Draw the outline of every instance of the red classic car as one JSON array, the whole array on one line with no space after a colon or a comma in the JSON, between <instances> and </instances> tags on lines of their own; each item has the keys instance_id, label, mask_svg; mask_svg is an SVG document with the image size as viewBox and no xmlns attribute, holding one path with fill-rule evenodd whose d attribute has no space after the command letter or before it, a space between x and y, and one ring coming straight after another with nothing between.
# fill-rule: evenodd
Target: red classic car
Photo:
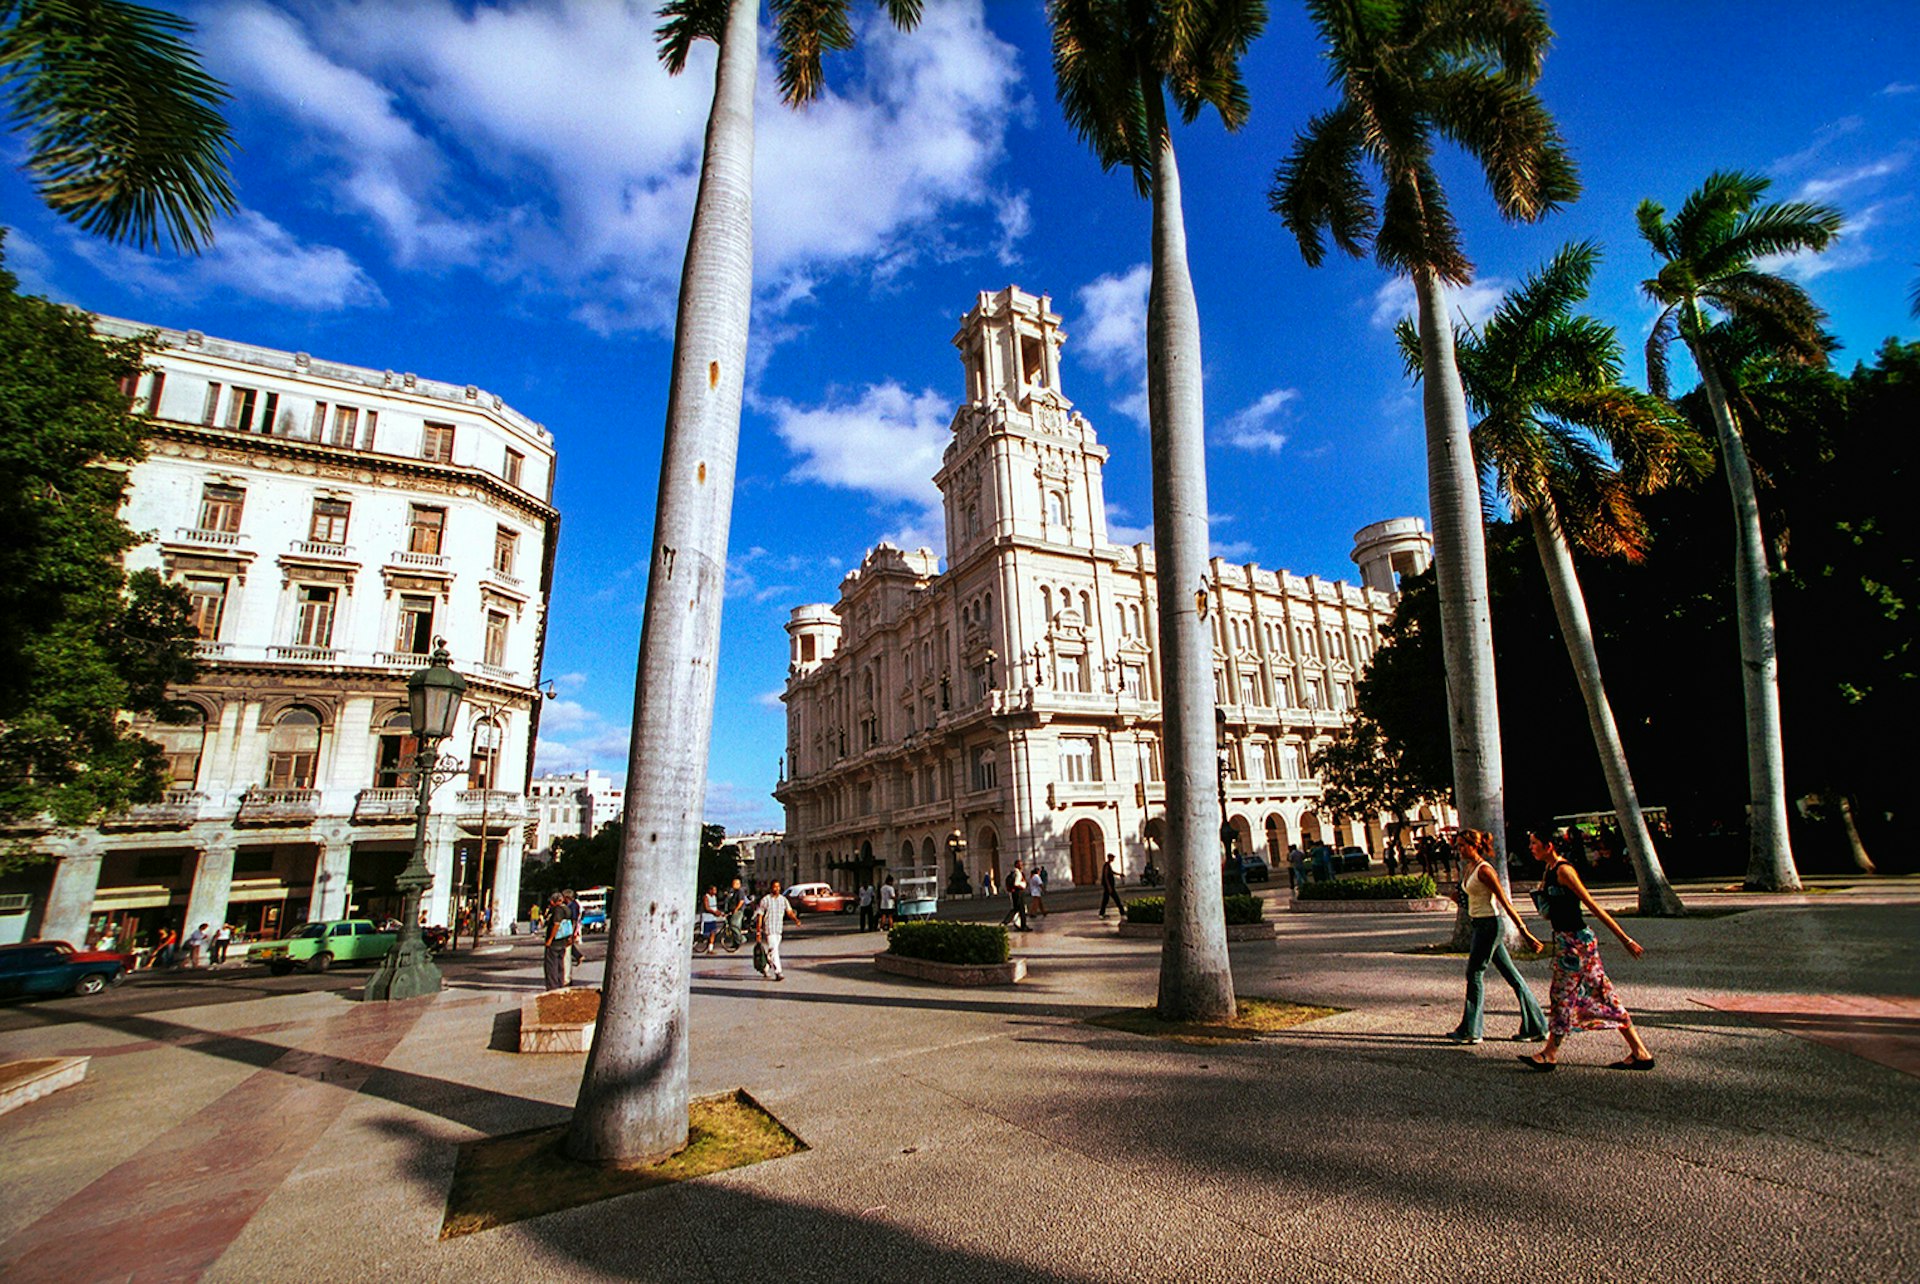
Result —
<instances>
[{"instance_id":1,"label":"red classic car","mask_svg":"<svg viewBox=\"0 0 1920 1284\"><path fill-rule=\"evenodd\" d=\"M829 913L843 913L849 911L857 901L853 895L834 890L829 884L822 882L797 883L784 892L796 910L804 912Z\"/></svg>"},{"instance_id":2,"label":"red classic car","mask_svg":"<svg viewBox=\"0 0 1920 1284\"><path fill-rule=\"evenodd\" d=\"M68 962L87 963L117 961L128 971L133 970L137 957L133 952L115 951L81 950L63 940L40 940L15 946L0 946L0 949L24 949L29 945L52 948L60 952Z\"/></svg>"}]
</instances>

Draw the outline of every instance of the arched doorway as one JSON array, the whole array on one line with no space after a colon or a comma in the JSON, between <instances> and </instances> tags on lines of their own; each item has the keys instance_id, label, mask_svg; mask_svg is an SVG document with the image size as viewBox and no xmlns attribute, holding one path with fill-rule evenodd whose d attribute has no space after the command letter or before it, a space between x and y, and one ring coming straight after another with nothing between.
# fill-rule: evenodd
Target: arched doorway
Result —
<instances>
[{"instance_id":1,"label":"arched doorway","mask_svg":"<svg viewBox=\"0 0 1920 1284\"><path fill-rule=\"evenodd\" d=\"M999 839L996 831L991 825L983 825L976 833L972 850L976 853L977 871L983 878L990 870L995 888L1004 888L1005 884L1001 864Z\"/></svg>"},{"instance_id":2,"label":"arched doorway","mask_svg":"<svg viewBox=\"0 0 1920 1284\"><path fill-rule=\"evenodd\" d=\"M1286 824L1278 812L1268 816L1265 823L1265 831L1269 864L1278 867L1284 860L1287 842Z\"/></svg>"},{"instance_id":3,"label":"arched doorway","mask_svg":"<svg viewBox=\"0 0 1920 1284\"><path fill-rule=\"evenodd\" d=\"M1235 833L1235 851L1245 854L1254 851L1251 826L1247 817L1243 815L1234 815L1230 821Z\"/></svg>"},{"instance_id":4,"label":"arched doorway","mask_svg":"<svg viewBox=\"0 0 1920 1284\"><path fill-rule=\"evenodd\" d=\"M923 840L921 852L921 864L932 866L936 863L936 847L932 837L928 836Z\"/></svg>"},{"instance_id":5,"label":"arched doorway","mask_svg":"<svg viewBox=\"0 0 1920 1284\"><path fill-rule=\"evenodd\" d=\"M1322 826L1318 815L1310 811L1302 814L1300 821L1301 842L1303 847L1310 847L1322 836Z\"/></svg>"},{"instance_id":6,"label":"arched doorway","mask_svg":"<svg viewBox=\"0 0 1920 1284\"><path fill-rule=\"evenodd\" d=\"M902 867L910 866L915 863L915 849L912 840L903 840L900 857Z\"/></svg>"},{"instance_id":7,"label":"arched doorway","mask_svg":"<svg viewBox=\"0 0 1920 1284\"><path fill-rule=\"evenodd\" d=\"M1070 844L1071 876L1074 884L1082 886L1093 885L1099 881L1101 867L1105 859L1103 831L1097 822L1090 819L1081 819L1073 825L1069 833Z\"/></svg>"}]
</instances>

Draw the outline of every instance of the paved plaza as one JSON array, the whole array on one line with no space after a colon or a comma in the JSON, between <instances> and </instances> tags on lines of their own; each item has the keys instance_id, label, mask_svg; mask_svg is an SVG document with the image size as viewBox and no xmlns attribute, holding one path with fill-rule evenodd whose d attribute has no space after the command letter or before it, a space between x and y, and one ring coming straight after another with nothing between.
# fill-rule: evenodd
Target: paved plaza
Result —
<instances>
[{"instance_id":1,"label":"paved plaza","mask_svg":"<svg viewBox=\"0 0 1920 1284\"><path fill-rule=\"evenodd\" d=\"M564 1120L582 1059L509 1053L519 1000L539 987L539 958L527 941L456 967L439 998L388 1007L351 1003L354 972L303 989L239 967L181 980L143 979L107 997L0 1007L0 1058L89 1054L87 1082L0 1117L0 1277L10 1282L349 1280L1273 1280L1910 1280L1920 1274L1920 879L1839 880L1806 896L1761 898L1682 888L1711 918L1630 923L1649 952L1638 962L1602 941L1609 966L1660 1063L1647 1075L1607 1072L1623 1048L1614 1034L1575 1035L1556 1074L1529 1074L1514 1061L1512 995L1492 983L1487 1044L1446 1044L1461 1002L1461 958L1405 952L1446 934L1444 916L1281 915L1278 941L1232 946L1238 991L1344 1008L1341 1014L1251 1043L1192 1047L1086 1025L1084 1017L1152 1000L1158 945L1116 940L1078 891L1048 897L1060 910L1017 942L1031 979L1006 990L954 990L877 974L869 959L881 938L813 919L788 939L786 983L762 983L742 954L695 960L691 1065L696 1093L745 1087L808 1145L791 1157L443 1242L438 1235L457 1143ZM1544 1000L1546 963L1521 964Z\"/></svg>"}]
</instances>

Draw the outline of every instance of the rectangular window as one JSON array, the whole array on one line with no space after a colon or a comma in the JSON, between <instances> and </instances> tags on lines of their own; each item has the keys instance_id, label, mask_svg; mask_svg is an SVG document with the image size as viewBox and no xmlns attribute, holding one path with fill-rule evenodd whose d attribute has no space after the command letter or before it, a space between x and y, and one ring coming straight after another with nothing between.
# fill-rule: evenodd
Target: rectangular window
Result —
<instances>
[{"instance_id":1,"label":"rectangular window","mask_svg":"<svg viewBox=\"0 0 1920 1284\"><path fill-rule=\"evenodd\" d=\"M469 765L468 787L472 789L494 789L502 736L498 725L490 719L480 721L475 725L472 753Z\"/></svg>"},{"instance_id":2,"label":"rectangular window","mask_svg":"<svg viewBox=\"0 0 1920 1284\"><path fill-rule=\"evenodd\" d=\"M358 429L359 413L357 408L342 406L336 406L333 413L332 428L328 441L333 446L350 448L354 445Z\"/></svg>"},{"instance_id":3,"label":"rectangular window","mask_svg":"<svg viewBox=\"0 0 1920 1284\"><path fill-rule=\"evenodd\" d=\"M322 440L327 421L328 404L324 402L316 402L309 425L308 438L314 441Z\"/></svg>"},{"instance_id":4,"label":"rectangular window","mask_svg":"<svg viewBox=\"0 0 1920 1284\"><path fill-rule=\"evenodd\" d=\"M162 397L165 385L166 376L165 371L152 371L145 410L148 415L158 417L160 413Z\"/></svg>"},{"instance_id":5,"label":"rectangular window","mask_svg":"<svg viewBox=\"0 0 1920 1284\"><path fill-rule=\"evenodd\" d=\"M203 424L210 425L214 424L220 401L222 386L219 382L209 382L207 389L201 420Z\"/></svg>"},{"instance_id":6,"label":"rectangular window","mask_svg":"<svg viewBox=\"0 0 1920 1284\"><path fill-rule=\"evenodd\" d=\"M1098 781L1100 777L1098 761L1093 740L1081 737L1072 737L1061 740L1061 773L1064 780L1070 783L1085 783Z\"/></svg>"},{"instance_id":7,"label":"rectangular window","mask_svg":"<svg viewBox=\"0 0 1920 1284\"><path fill-rule=\"evenodd\" d=\"M997 764L994 750L990 747L982 747L972 750L971 767L972 787L974 791L988 790L997 787Z\"/></svg>"},{"instance_id":8,"label":"rectangular window","mask_svg":"<svg viewBox=\"0 0 1920 1284\"><path fill-rule=\"evenodd\" d=\"M1264 704L1260 690L1259 675L1255 672L1244 672L1240 673L1240 696L1242 705L1256 706Z\"/></svg>"},{"instance_id":9,"label":"rectangular window","mask_svg":"<svg viewBox=\"0 0 1920 1284\"><path fill-rule=\"evenodd\" d=\"M364 426L360 445L360 449L371 452L375 446L378 418L378 411L369 409L364 413Z\"/></svg>"},{"instance_id":10,"label":"rectangular window","mask_svg":"<svg viewBox=\"0 0 1920 1284\"><path fill-rule=\"evenodd\" d=\"M351 506L347 500L327 498L316 498L313 503L310 525L309 542L333 545L345 545Z\"/></svg>"},{"instance_id":11,"label":"rectangular window","mask_svg":"<svg viewBox=\"0 0 1920 1284\"><path fill-rule=\"evenodd\" d=\"M229 533L237 533L240 524L245 491L238 487L210 483L203 486L198 525L199 530Z\"/></svg>"},{"instance_id":12,"label":"rectangular window","mask_svg":"<svg viewBox=\"0 0 1920 1284\"><path fill-rule=\"evenodd\" d=\"M1143 690L1143 671L1141 666L1136 664L1122 664L1121 669L1122 692L1131 697L1140 698Z\"/></svg>"},{"instance_id":13,"label":"rectangular window","mask_svg":"<svg viewBox=\"0 0 1920 1284\"><path fill-rule=\"evenodd\" d=\"M508 484L517 488L521 486L525 455L520 452L509 448L505 450L503 462L503 478Z\"/></svg>"},{"instance_id":14,"label":"rectangular window","mask_svg":"<svg viewBox=\"0 0 1920 1284\"><path fill-rule=\"evenodd\" d=\"M1163 781L1162 750L1159 740L1155 739L1146 742L1146 768L1148 782L1159 782Z\"/></svg>"},{"instance_id":15,"label":"rectangular window","mask_svg":"<svg viewBox=\"0 0 1920 1284\"><path fill-rule=\"evenodd\" d=\"M237 852L234 861L234 875L239 876L253 875L260 876L270 875L274 872L276 852L273 848L254 848Z\"/></svg>"},{"instance_id":16,"label":"rectangular window","mask_svg":"<svg viewBox=\"0 0 1920 1284\"><path fill-rule=\"evenodd\" d=\"M422 459L439 462L452 462L455 426L451 424L428 422L424 426L422 446Z\"/></svg>"},{"instance_id":17,"label":"rectangular window","mask_svg":"<svg viewBox=\"0 0 1920 1284\"><path fill-rule=\"evenodd\" d=\"M211 641L218 640L221 623L223 619L229 581L223 578L196 578L186 578L185 584L189 597L190 618L196 634L201 639Z\"/></svg>"},{"instance_id":18,"label":"rectangular window","mask_svg":"<svg viewBox=\"0 0 1920 1284\"><path fill-rule=\"evenodd\" d=\"M436 555L441 553L446 513L444 509L419 505L412 505L409 520L408 552L419 554Z\"/></svg>"},{"instance_id":19,"label":"rectangular window","mask_svg":"<svg viewBox=\"0 0 1920 1284\"><path fill-rule=\"evenodd\" d=\"M1289 743L1281 746L1281 765L1285 779L1296 780L1302 777L1301 754L1300 745Z\"/></svg>"},{"instance_id":20,"label":"rectangular window","mask_svg":"<svg viewBox=\"0 0 1920 1284\"><path fill-rule=\"evenodd\" d=\"M265 392L259 417L255 425L255 430L263 434L271 435L275 433L278 414L279 394L273 391Z\"/></svg>"},{"instance_id":21,"label":"rectangular window","mask_svg":"<svg viewBox=\"0 0 1920 1284\"><path fill-rule=\"evenodd\" d=\"M184 857L179 853L139 853L135 859L135 877L142 879L171 879L179 877L183 869Z\"/></svg>"},{"instance_id":22,"label":"rectangular window","mask_svg":"<svg viewBox=\"0 0 1920 1284\"><path fill-rule=\"evenodd\" d=\"M231 391L226 422L227 428L242 431L253 431L254 417L259 395L257 390L235 386Z\"/></svg>"},{"instance_id":23,"label":"rectangular window","mask_svg":"<svg viewBox=\"0 0 1920 1284\"><path fill-rule=\"evenodd\" d=\"M501 574L513 575L517 554L518 534L509 528L502 526L496 528L496 539L494 549L493 568Z\"/></svg>"},{"instance_id":24,"label":"rectangular window","mask_svg":"<svg viewBox=\"0 0 1920 1284\"><path fill-rule=\"evenodd\" d=\"M419 747L418 741L410 734L388 733L380 736L375 779L375 788L411 788L418 783L412 769Z\"/></svg>"},{"instance_id":25,"label":"rectangular window","mask_svg":"<svg viewBox=\"0 0 1920 1284\"><path fill-rule=\"evenodd\" d=\"M431 651L434 610L434 599L429 596L402 595L395 648L398 653L425 656Z\"/></svg>"},{"instance_id":26,"label":"rectangular window","mask_svg":"<svg viewBox=\"0 0 1920 1284\"><path fill-rule=\"evenodd\" d=\"M1057 688L1064 692L1082 692L1086 689L1084 656L1062 656L1057 659L1056 666Z\"/></svg>"},{"instance_id":27,"label":"rectangular window","mask_svg":"<svg viewBox=\"0 0 1920 1284\"><path fill-rule=\"evenodd\" d=\"M330 587L301 585L298 592L294 645L306 647L330 648L337 593L337 589Z\"/></svg>"},{"instance_id":28,"label":"rectangular window","mask_svg":"<svg viewBox=\"0 0 1920 1284\"><path fill-rule=\"evenodd\" d=\"M487 615L484 648L484 662L499 669L505 666L509 617L504 612L489 611Z\"/></svg>"}]
</instances>

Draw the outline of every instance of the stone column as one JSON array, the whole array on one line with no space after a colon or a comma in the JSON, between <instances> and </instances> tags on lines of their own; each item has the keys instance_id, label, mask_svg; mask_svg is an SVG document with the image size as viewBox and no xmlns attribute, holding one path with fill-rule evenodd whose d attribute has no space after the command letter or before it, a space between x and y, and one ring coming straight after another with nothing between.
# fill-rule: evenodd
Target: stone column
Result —
<instances>
[{"instance_id":1,"label":"stone column","mask_svg":"<svg viewBox=\"0 0 1920 1284\"><path fill-rule=\"evenodd\" d=\"M188 899L184 933L190 935L202 923L207 923L211 932L216 931L226 919L235 861L236 848L230 836L223 836L206 842L199 853Z\"/></svg>"},{"instance_id":2,"label":"stone column","mask_svg":"<svg viewBox=\"0 0 1920 1284\"><path fill-rule=\"evenodd\" d=\"M316 842L316 876L312 889L309 913L310 921L332 920L347 917L351 844L342 838Z\"/></svg>"},{"instance_id":3,"label":"stone column","mask_svg":"<svg viewBox=\"0 0 1920 1284\"><path fill-rule=\"evenodd\" d=\"M497 847L492 885L494 916L491 935L506 935L512 922L516 920L519 912L521 871L524 857L525 825L516 823L505 831Z\"/></svg>"},{"instance_id":4,"label":"stone column","mask_svg":"<svg viewBox=\"0 0 1920 1284\"><path fill-rule=\"evenodd\" d=\"M458 837L457 825L453 818L435 815L429 821L426 863L435 881L421 902L427 912L427 925L451 926L452 896L455 867L455 849Z\"/></svg>"},{"instance_id":5,"label":"stone column","mask_svg":"<svg viewBox=\"0 0 1920 1284\"><path fill-rule=\"evenodd\" d=\"M90 843L75 842L57 863L38 933L41 939L69 941L77 948L85 948L86 933L100 877L104 853Z\"/></svg>"}]
</instances>

